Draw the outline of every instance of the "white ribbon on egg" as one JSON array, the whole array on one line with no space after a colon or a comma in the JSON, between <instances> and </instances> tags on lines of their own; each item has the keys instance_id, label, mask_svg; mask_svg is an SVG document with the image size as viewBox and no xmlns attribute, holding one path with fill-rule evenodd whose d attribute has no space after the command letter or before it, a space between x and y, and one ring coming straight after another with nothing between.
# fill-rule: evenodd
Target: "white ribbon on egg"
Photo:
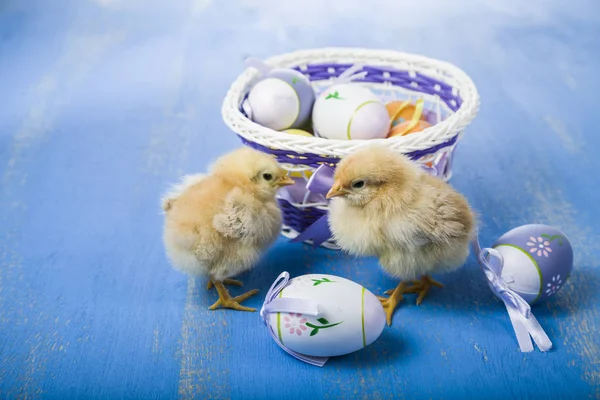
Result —
<instances>
[{"instance_id":1,"label":"white ribbon on egg","mask_svg":"<svg viewBox=\"0 0 600 400\"><path fill-rule=\"evenodd\" d=\"M284 270L278 277L272 285L267 294L259 315L267 328L272 339L287 353L299 360L312 365L322 367L327 361L329 357L323 357L309 356L298 353L284 346L268 323L268 315L272 313L284 312L291 313L295 313L313 316L319 316L319 306L318 302L309 299L289 298L278 298L279 293L286 287L289 281L289 273Z\"/></svg>"},{"instance_id":2,"label":"white ribbon on egg","mask_svg":"<svg viewBox=\"0 0 600 400\"><path fill-rule=\"evenodd\" d=\"M502 300L506 307L511 322L516 335L521 352L530 352L534 350L532 339L542 352L546 352L552 348L552 343L542 327L531 311L531 307L520 295L510 288L505 280L501 277L504 261L501 253L494 249L490 248L481 249L477 236L472 243L475 253L488 281L491 290Z\"/></svg>"}]
</instances>

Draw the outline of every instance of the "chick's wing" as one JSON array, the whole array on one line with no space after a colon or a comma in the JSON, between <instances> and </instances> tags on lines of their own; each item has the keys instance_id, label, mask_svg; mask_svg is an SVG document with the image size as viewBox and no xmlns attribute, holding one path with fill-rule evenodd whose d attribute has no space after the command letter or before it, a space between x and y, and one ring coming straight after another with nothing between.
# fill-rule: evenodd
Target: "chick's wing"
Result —
<instances>
[{"instance_id":1,"label":"chick's wing","mask_svg":"<svg viewBox=\"0 0 600 400\"><path fill-rule=\"evenodd\" d=\"M257 224L256 218L259 205L254 197L249 193L244 192L241 188L235 187L226 195L221 210L214 216L213 223L214 228L225 237L235 239L239 239L252 236L256 233Z\"/></svg>"},{"instance_id":2,"label":"chick's wing","mask_svg":"<svg viewBox=\"0 0 600 400\"><path fill-rule=\"evenodd\" d=\"M437 244L450 244L458 240L468 239L472 232L474 224L474 216L466 199L444 182L438 181L432 179L429 180L429 188L426 192L427 205L420 214L422 217L419 224L419 235L427 240Z\"/></svg>"}]
</instances>

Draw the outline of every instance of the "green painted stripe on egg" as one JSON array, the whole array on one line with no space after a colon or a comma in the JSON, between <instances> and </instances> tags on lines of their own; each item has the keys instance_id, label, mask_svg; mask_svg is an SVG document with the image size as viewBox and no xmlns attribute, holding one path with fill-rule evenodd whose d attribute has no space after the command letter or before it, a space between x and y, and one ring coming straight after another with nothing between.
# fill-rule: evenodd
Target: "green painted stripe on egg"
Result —
<instances>
[{"instance_id":1,"label":"green painted stripe on egg","mask_svg":"<svg viewBox=\"0 0 600 400\"><path fill-rule=\"evenodd\" d=\"M515 245L509 244L502 244L495 246L492 248L496 248L504 246L505 247L510 247L519 250L525 254L532 262L534 266L535 266L539 276L540 282L540 288L538 293L534 301L534 302L538 300L541 296L543 288L543 278L541 270L538 265L536 261L529 252L528 252L524 249Z\"/></svg>"},{"instance_id":2,"label":"green painted stripe on egg","mask_svg":"<svg viewBox=\"0 0 600 400\"><path fill-rule=\"evenodd\" d=\"M363 349L365 346L366 348L366 340L365 325L364 306L365 291L365 287L362 287L362 299L361 303L362 305L361 309L362 327Z\"/></svg>"},{"instance_id":3,"label":"green painted stripe on egg","mask_svg":"<svg viewBox=\"0 0 600 400\"><path fill-rule=\"evenodd\" d=\"M288 129L295 124L298 119L300 112L301 108L300 99L297 92L291 84L286 81L281 79L281 81L287 84L292 90L297 100L298 107L297 108L296 115L292 123L285 128L281 129L282 130Z\"/></svg>"},{"instance_id":4,"label":"green painted stripe on egg","mask_svg":"<svg viewBox=\"0 0 600 400\"><path fill-rule=\"evenodd\" d=\"M351 125L354 118L357 112L364 106L371 103L376 103L378 102L374 100L370 100L361 104L356 108L351 117L348 123L347 128L347 136L348 140L351 140Z\"/></svg>"},{"instance_id":5,"label":"green painted stripe on egg","mask_svg":"<svg viewBox=\"0 0 600 400\"><path fill-rule=\"evenodd\" d=\"M281 344L283 344L282 336L281 331L281 314L279 311L277 314L277 324L278 336ZM282 297L283 289L282 289L279 295L280 299Z\"/></svg>"}]
</instances>

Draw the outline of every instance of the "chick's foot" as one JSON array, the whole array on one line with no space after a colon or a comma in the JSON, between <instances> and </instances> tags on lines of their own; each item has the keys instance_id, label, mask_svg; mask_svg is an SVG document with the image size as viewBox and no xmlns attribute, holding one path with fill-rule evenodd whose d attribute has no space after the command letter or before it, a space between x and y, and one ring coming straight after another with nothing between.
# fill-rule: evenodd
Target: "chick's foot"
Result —
<instances>
[{"instance_id":1,"label":"chick's foot","mask_svg":"<svg viewBox=\"0 0 600 400\"><path fill-rule=\"evenodd\" d=\"M247 292L241 295L235 297L231 297L231 296L225 287L223 283L226 282L212 281L212 283L217 290L219 295L219 300L209 307L210 310L214 310L218 308L225 308L232 309L240 311L245 311L252 312L256 311L256 309L243 306L239 303L260 292L256 289Z\"/></svg>"},{"instance_id":2,"label":"chick's foot","mask_svg":"<svg viewBox=\"0 0 600 400\"><path fill-rule=\"evenodd\" d=\"M403 294L406 293L406 284L402 281L396 288L387 291L384 293L389 295L388 299L380 296L377 297L383 305L386 316L386 321L388 326L391 326L392 316L399 302L403 300Z\"/></svg>"},{"instance_id":3,"label":"chick's foot","mask_svg":"<svg viewBox=\"0 0 600 400\"><path fill-rule=\"evenodd\" d=\"M243 283L241 281L232 279L225 279L221 282L225 285L231 285L241 287L243 287ZM213 288L214 285L212 280L209 280L207 285L207 289L209 290Z\"/></svg>"},{"instance_id":4,"label":"chick's foot","mask_svg":"<svg viewBox=\"0 0 600 400\"><path fill-rule=\"evenodd\" d=\"M443 288L443 284L436 281L428 275L424 275L419 280L413 281L411 286L406 289L405 293L417 293L420 295L417 297L416 304L420 305L432 286L437 286L435 287Z\"/></svg>"}]
</instances>

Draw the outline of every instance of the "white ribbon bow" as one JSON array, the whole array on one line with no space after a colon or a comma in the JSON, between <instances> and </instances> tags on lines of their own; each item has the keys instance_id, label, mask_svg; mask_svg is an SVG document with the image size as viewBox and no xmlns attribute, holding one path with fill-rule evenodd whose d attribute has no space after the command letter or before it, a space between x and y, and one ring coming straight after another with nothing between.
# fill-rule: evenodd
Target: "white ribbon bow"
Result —
<instances>
[{"instance_id":1,"label":"white ribbon bow","mask_svg":"<svg viewBox=\"0 0 600 400\"><path fill-rule=\"evenodd\" d=\"M303 355L285 347L268 323L268 314L273 313L282 312L295 313L313 316L319 316L318 304L315 300L292 298L276 298L279 294L287 285L289 281L289 273L284 271L278 277L272 285L267 294L263 305L260 311L260 316L264 323L268 328L271 338L286 352L297 359L312 365L322 367L327 361L329 357L320 357Z\"/></svg>"},{"instance_id":2,"label":"white ribbon bow","mask_svg":"<svg viewBox=\"0 0 600 400\"><path fill-rule=\"evenodd\" d=\"M552 343L540 324L532 313L530 305L517 293L511 289L501 277L504 261L501 253L494 249L490 248L481 249L477 238L475 238L472 243L479 262L484 272L492 291L502 300L506 307L521 350L523 352L530 352L534 349L531 338L542 352L552 349Z\"/></svg>"}]
</instances>

